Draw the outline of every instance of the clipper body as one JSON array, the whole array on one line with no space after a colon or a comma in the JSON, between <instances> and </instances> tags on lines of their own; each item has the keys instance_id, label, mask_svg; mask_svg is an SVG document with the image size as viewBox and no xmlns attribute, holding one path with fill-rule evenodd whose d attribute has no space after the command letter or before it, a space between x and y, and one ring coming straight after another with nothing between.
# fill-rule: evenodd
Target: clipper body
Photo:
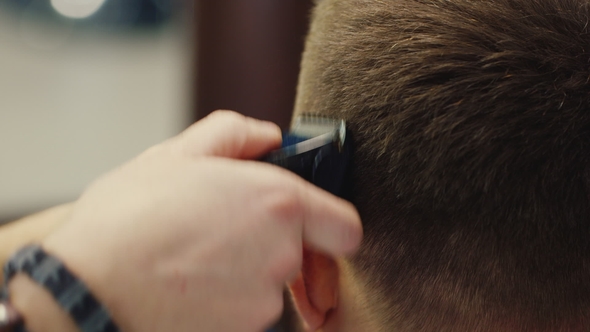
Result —
<instances>
[{"instance_id":1,"label":"clipper body","mask_svg":"<svg viewBox=\"0 0 590 332\"><path fill-rule=\"evenodd\" d=\"M287 169L297 174L313 184L338 196L342 196L344 179L351 158L351 140L348 134L345 121L312 115L302 115L296 119L289 132L283 134L283 142L281 148L270 153L262 160Z\"/></svg>"}]
</instances>

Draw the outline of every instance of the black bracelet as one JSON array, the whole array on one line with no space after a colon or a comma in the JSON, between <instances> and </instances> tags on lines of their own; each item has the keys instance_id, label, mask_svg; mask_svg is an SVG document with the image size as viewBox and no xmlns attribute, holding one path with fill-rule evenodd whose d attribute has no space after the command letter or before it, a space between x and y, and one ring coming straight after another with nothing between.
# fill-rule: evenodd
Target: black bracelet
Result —
<instances>
[{"instance_id":1,"label":"black bracelet","mask_svg":"<svg viewBox=\"0 0 590 332\"><path fill-rule=\"evenodd\" d=\"M4 284L5 297L7 297L7 283L18 273L25 273L34 281L49 291L57 302L72 318L75 323L82 332L119 332L120 330L112 320L107 310L99 302L82 281L75 277L60 260L48 254L39 245L31 245L23 248L13 255L4 268ZM15 326L15 331L25 331L23 324Z\"/></svg>"}]
</instances>

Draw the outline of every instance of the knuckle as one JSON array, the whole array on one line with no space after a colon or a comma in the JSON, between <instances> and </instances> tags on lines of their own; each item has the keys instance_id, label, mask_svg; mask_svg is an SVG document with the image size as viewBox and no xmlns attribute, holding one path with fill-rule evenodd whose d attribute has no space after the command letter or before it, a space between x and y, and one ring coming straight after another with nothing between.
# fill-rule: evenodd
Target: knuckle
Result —
<instances>
[{"instance_id":1,"label":"knuckle","mask_svg":"<svg viewBox=\"0 0 590 332\"><path fill-rule=\"evenodd\" d=\"M229 151L239 151L245 146L247 139L247 133L246 126L249 119L245 116L236 112L230 111L216 111L215 113L219 120L218 120L223 127L226 132L231 133L232 139L227 141L226 143L225 149Z\"/></svg>"},{"instance_id":2,"label":"knuckle","mask_svg":"<svg viewBox=\"0 0 590 332\"><path fill-rule=\"evenodd\" d=\"M298 190L294 188L285 186L277 189L271 195L270 211L272 215L281 220L289 221L300 220L304 214L304 205Z\"/></svg>"},{"instance_id":3,"label":"knuckle","mask_svg":"<svg viewBox=\"0 0 590 332\"><path fill-rule=\"evenodd\" d=\"M246 117L243 115L234 111L226 110L217 110L208 115L209 120L216 121L220 121L224 123L229 126L237 126L244 123L246 121Z\"/></svg>"}]
</instances>

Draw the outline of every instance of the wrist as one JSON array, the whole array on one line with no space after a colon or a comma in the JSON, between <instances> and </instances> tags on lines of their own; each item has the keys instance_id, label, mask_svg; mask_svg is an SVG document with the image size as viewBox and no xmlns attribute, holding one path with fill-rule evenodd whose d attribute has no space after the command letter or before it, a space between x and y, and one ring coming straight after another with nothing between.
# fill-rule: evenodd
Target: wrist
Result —
<instances>
[{"instance_id":1,"label":"wrist","mask_svg":"<svg viewBox=\"0 0 590 332\"><path fill-rule=\"evenodd\" d=\"M3 266L10 257L16 250L25 245L31 243L38 242L45 238L66 221L67 221L72 209L72 204L65 204L23 218L19 220L0 226L0 266ZM3 276L0 272L0 284L4 284Z\"/></svg>"},{"instance_id":2,"label":"wrist","mask_svg":"<svg viewBox=\"0 0 590 332\"><path fill-rule=\"evenodd\" d=\"M77 235L80 233L67 227L64 227L45 239L42 245L46 252L60 260L88 289L99 303L107 310L110 317L122 330L127 331L131 330L122 317L121 314L123 304L119 303L120 294L125 292L124 288L116 282L120 269L115 268L112 263L115 259L108 259L115 256L104 255L105 251L98 243L92 243L92 240L82 241Z\"/></svg>"},{"instance_id":3,"label":"wrist","mask_svg":"<svg viewBox=\"0 0 590 332\"><path fill-rule=\"evenodd\" d=\"M82 331L107 332L116 332L120 331L112 319L104 305L99 301L88 288L84 281L71 272L62 260L51 254L38 245L30 245L24 247L15 253L5 266L5 274L9 282L8 289L12 304L17 311L21 311L26 325L35 331L72 331L66 325L68 321Z\"/></svg>"},{"instance_id":4,"label":"wrist","mask_svg":"<svg viewBox=\"0 0 590 332\"><path fill-rule=\"evenodd\" d=\"M29 332L79 332L79 331L71 318L57 303L48 291L33 281L27 276L23 274L17 274L11 281L8 286L11 302L14 307L22 316Z\"/></svg>"}]
</instances>

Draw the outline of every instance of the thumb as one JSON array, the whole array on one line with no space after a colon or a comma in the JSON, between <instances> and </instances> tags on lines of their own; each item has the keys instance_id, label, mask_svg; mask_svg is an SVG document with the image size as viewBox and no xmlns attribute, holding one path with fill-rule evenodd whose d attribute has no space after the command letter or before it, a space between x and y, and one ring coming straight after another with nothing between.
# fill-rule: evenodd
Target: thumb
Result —
<instances>
[{"instance_id":1,"label":"thumb","mask_svg":"<svg viewBox=\"0 0 590 332\"><path fill-rule=\"evenodd\" d=\"M168 143L173 145L172 149L179 149L182 154L193 156L213 156L240 159L252 159L257 158L275 148L279 147L281 143L281 130L276 124L251 118L232 111L215 111L203 119L197 122L173 139Z\"/></svg>"}]
</instances>

